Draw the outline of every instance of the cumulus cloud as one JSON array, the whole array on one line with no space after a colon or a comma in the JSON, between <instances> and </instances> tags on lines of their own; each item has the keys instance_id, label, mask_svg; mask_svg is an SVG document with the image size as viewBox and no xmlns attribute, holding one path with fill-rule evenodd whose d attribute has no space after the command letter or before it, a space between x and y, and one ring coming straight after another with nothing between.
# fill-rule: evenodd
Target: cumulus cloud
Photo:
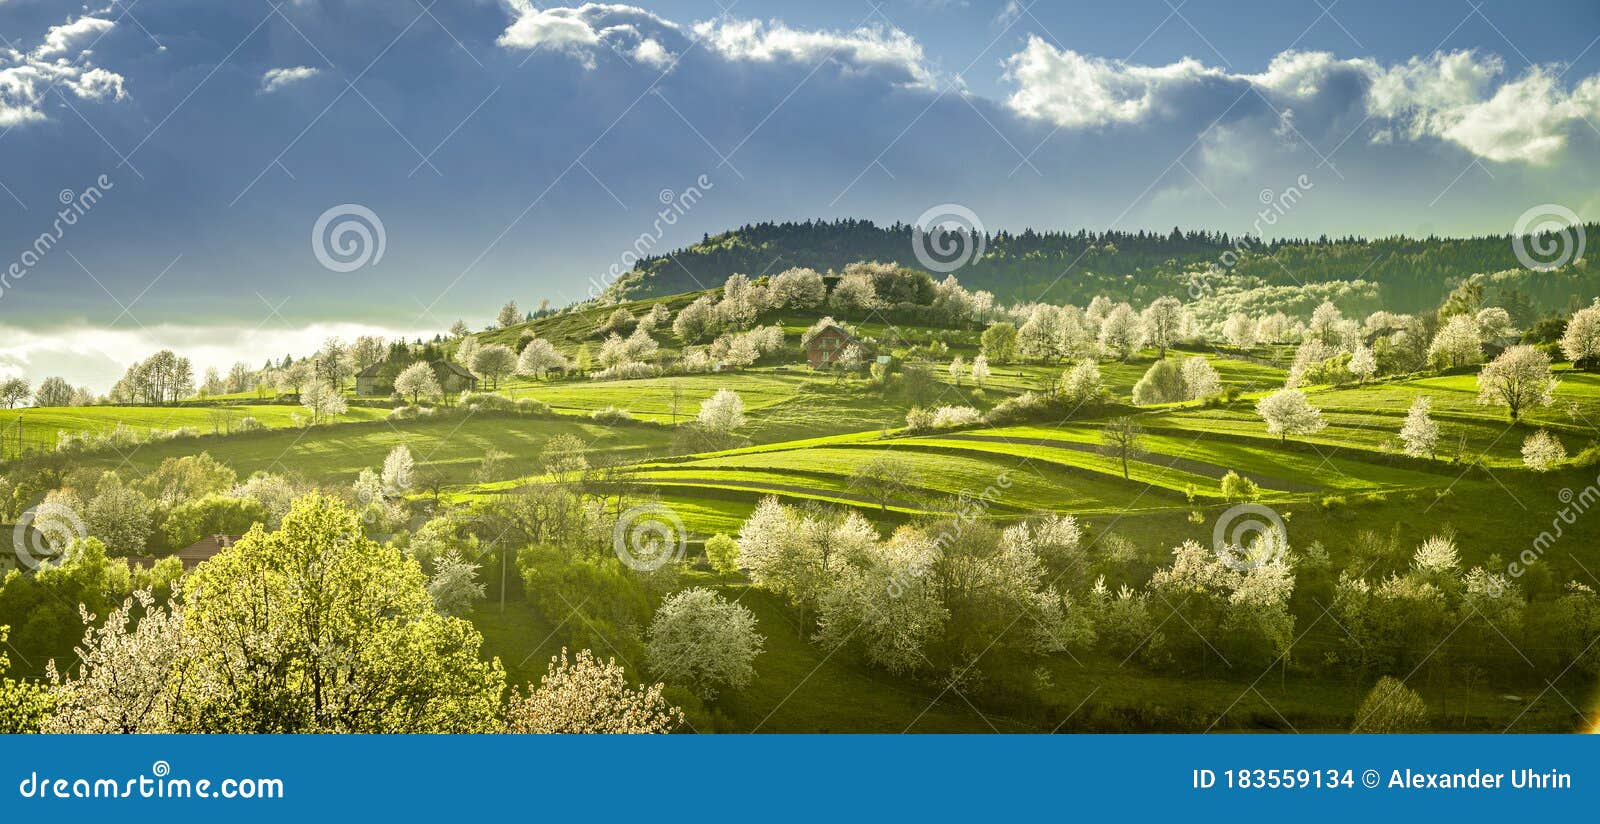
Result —
<instances>
[{"instance_id":1,"label":"cumulus cloud","mask_svg":"<svg viewBox=\"0 0 1600 824\"><path fill-rule=\"evenodd\" d=\"M90 44L116 25L113 21L89 16L85 16L66 24L55 26L49 29L43 42L34 52L35 56L42 59L63 55L86 42Z\"/></svg>"},{"instance_id":2,"label":"cumulus cloud","mask_svg":"<svg viewBox=\"0 0 1600 824\"><path fill-rule=\"evenodd\" d=\"M547 49L572 56L590 69L608 51L659 69L694 45L728 62L768 64L787 62L815 65L826 60L847 74L883 76L892 83L931 87L937 78L918 42L902 30L880 27L864 27L846 31L796 29L778 21L739 20L724 17L684 27L634 6L590 3L575 7L536 8L527 0L506 0L514 19L496 41L503 47L520 50Z\"/></svg>"},{"instance_id":3,"label":"cumulus cloud","mask_svg":"<svg viewBox=\"0 0 1600 824\"><path fill-rule=\"evenodd\" d=\"M320 70L312 67L302 66L269 69L263 75L260 90L264 93L272 93L294 84L313 78L321 74Z\"/></svg>"},{"instance_id":4,"label":"cumulus cloud","mask_svg":"<svg viewBox=\"0 0 1600 824\"><path fill-rule=\"evenodd\" d=\"M83 100L122 99L124 78L120 74L89 64L87 48L115 26L114 22L92 17L83 17L69 23L51 27L37 47L27 52L13 48L0 50L0 129L46 119L43 109L44 99L52 88L62 89ZM74 48L78 54L69 57Z\"/></svg>"},{"instance_id":5,"label":"cumulus cloud","mask_svg":"<svg viewBox=\"0 0 1600 824\"><path fill-rule=\"evenodd\" d=\"M902 82L929 87L934 86L935 72L927 63L922 47L911 36L900 30L877 27L858 28L849 32L794 29L778 21L763 22L720 19L696 24L693 31L715 52L730 60L759 62L792 61L814 65L821 61L831 61L850 73L885 72Z\"/></svg>"},{"instance_id":6,"label":"cumulus cloud","mask_svg":"<svg viewBox=\"0 0 1600 824\"><path fill-rule=\"evenodd\" d=\"M1072 129L1101 128L1174 119L1179 112L1192 115L1196 99L1212 101L1220 107L1210 115L1221 118L1230 106L1254 92L1289 125L1299 117L1330 117L1349 107L1371 121L1372 142L1438 140L1451 143L1484 160L1548 164L1565 148L1569 134L1584 118L1600 116L1600 76L1587 78L1567 90L1547 68L1533 67L1509 80L1500 58L1469 51L1438 53L1387 66L1369 58L1341 59L1325 52L1284 52L1259 74L1231 73L1188 58L1163 66L1145 66L1081 55L1032 37L1023 49L1006 60L1006 79L1016 87L1006 103L1017 114ZM1193 122L1197 131L1213 120L1202 116Z\"/></svg>"}]
</instances>

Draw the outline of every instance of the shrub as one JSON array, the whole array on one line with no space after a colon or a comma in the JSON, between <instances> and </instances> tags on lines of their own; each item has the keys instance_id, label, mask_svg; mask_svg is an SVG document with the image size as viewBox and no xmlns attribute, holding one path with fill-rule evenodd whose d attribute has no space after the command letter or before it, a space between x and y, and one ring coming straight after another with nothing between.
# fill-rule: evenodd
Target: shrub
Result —
<instances>
[{"instance_id":1,"label":"shrub","mask_svg":"<svg viewBox=\"0 0 1600 824\"><path fill-rule=\"evenodd\" d=\"M906 414L906 428L913 432L926 430L932 428L934 424L934 413L919 407L913 407Z\"/></svg>"},{"instance_id":2,"label":"shrub","mask_svg":"<svg viewBox=\"0 0 1600 824\"><path fill-rule=\"evenodd\" d=\"M1025 392L1017 397L1009 398L992 408L985 416L985 422L992 424L1018 422L1041 416L1050 405L1043 396L1032 392Z\"/></svg>"},{"instance_id":3,"label":"shrub","mask_svg":"<svg viewBox=\"0 0 1600 824\"><path fill-rule=\"evenodd\" d=\"M1526 439L1521 450L1524 462L1527 467L1538 472L1548 471L1566 459L1566 452L1560 441L1545 430L1541 429Z\"/></svg>"},{"instance_id":4,"label":"shrub","mask_svg":"<svg viewBox=\"0 0 1600 824\"><path fill-rule=\"evenodd\" d=\"M390 420L408 420L415 419L420 413L421 407L411 405L394 408L386 417Z\"/></svg>"},{"instance_id":5,"label":"shrub","mask_svg":"<svg viewBox=\"0 0 1600 824\"><path fill-rule=\"evenodd\" d=\"M551 413L551 408L548 404L533 398L523 398L516 401L515 406L518 413L529 415L542 415Z\"/></svg>"},{"instance_id":6,"label":"shrub","mask_svg":"<svg viewBox=\"0 0 1600 824\"><path fill-rule=\"evenodd\" d=\"M1375 685L1358 709L1351 730L1355 733L1370 733L1387 734L1424 731L1427 726L1427 708L1420 696L1400 681L1390 676L1383 676Z\"/></svg>"},{"instance_id":7,"label":"shrub","mask_svg":"<svg viewBox=\"0 0 1600 824\"><path fill-rule=\"evenodd\" d=\"M1188 400L1188 393L1183 374L1179 366L1171 360L1162 359L1155 362L1133 388L1132 398L1134 403L1142 406Z\"/></svg>"},{"instance_id":8,"label":"shrub","mask_svg":"<svg viewBox=\"0 0 1600 824\"><path fill-rule=\"evenodd\" d=\"M468 411L477 412L513 412L518 411L516 403L508 397L495 393L481 392L477 393L463 392L460 397L459 402L460 407Z\"/></svg>"},{"instance_id":9,"label":"shrub","mask_svg":"<svg viewBox=\"0 0 1600 824\"><path fill-rule=\"evenodd\" d=\"M601 370L593 375L594 380L620 380L653 377L661 374L661 369L654 365L642 362L624 362Z\"/></svg>"},{"instance_id":10,"label":"shrub","mask_svg":"<svg viewBox=\"0 0 1600 824\"><path fill-rule=\"evenodd\" d=\"M982 416L978 410L969 406L943 406L934 412L931 423L932 428L945 428L969 425L981 422Z\"/></svg>"},{"instance_id":11,"label":"shrub","mask_svg":"<svg viewBox=\"0 0 1600 824\"><path fill-rule=\"evenodd\" d=\"M1251 501L1257 498L1260 493L1258 485L1246 477L1240 475L1231 469L1221 480L1221 491L1226 500L1233 502Z\"/></svg>"},{"instance_id":12,"label":"shrub","mask_svg":"<svg viewBox=\"0 0 1600 824\"><path fill-rule=\"evenodd\" d=\"M591 413L591 419L597 422L605 424L611 424L634 421L635 417L628 410L613 406L609 406L603 409L597 410Z\"/></svg>"},{"instance_id":13,"label":"shrub","mask_svg":"<svg viewBox=\"0 0 1600 824\"><path fill-rule=\"evenodd\" d=\"M236 432L252 432L259 431L266 428L259 420L252 416L247 416L238 421L236 428Z\"/></svg>"}]
</instances>

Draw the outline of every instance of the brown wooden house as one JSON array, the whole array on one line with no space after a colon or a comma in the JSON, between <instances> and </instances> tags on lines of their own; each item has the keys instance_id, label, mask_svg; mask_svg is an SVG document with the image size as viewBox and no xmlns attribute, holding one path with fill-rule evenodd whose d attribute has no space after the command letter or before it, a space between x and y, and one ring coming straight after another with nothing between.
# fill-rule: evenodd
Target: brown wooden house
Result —
<instances>
[{"instance_id":1,"label":"brown wooden house","mask_svg":"<svg viewBox=\"0 0 1600 824\"><path fill-rule=\"evenodd\" d=\"M824 368L836 362L843 354L846 348L853 345L864 348L859 339L837 324L831 324L813 335L806 345L806 352L809 365L814 369Z\"/></svg>"},{"instance_id":2,"label":"brown wooden house","mask_svg":"<svg viewBox=\"0 0 1600 824\"><path fill-rule=\"evenodd\" d=\"M193 544L178 551L175 555L181 562L185 572L191 571L201 563L213 557L223 550L231 546L238 540L239 536L211 535L203 538ZM127 558L130 567L146 568L152 567L158 559L147 555Z\"/></svg>"}]
</instances>

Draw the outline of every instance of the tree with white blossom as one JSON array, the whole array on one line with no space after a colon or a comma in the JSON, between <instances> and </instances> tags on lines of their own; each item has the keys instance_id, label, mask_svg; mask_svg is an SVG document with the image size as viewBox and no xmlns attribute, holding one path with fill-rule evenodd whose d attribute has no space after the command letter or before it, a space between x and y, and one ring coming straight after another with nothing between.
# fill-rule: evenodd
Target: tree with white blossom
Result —
<instances>
[{"instance_id":1,"label":"tree with white blossom","mask_svg":"<svg viewBox=\"0 0 1600 824\"><path fill-rule=\"evenodd\" d=\"M517 374L542 381L551 371L562 371L571 367L567 358L560 353L550 341L542 338L535 338L527 343L518 357L516 370Z\"/></svg>"},{"instance_id":2,"label":"tree with white blossom","mask_svg":"<svg viewBox=\"0 0 1600 824\"><path fill-rule=\"evenodd\" d=\"M407 367L395 378L395 391L403 397L409 396L413 405L419 403L422 398L437 398L443 393L430 363L419 361Z\"/></svg>"},{"instance_id":3,"label":"tree with white blossom","mask_svg":"<svg viewBox=\"0 0 1600 824\"><path fill-rule=\"evenodd\" d=\"M1372 350L1363 344L1358 344L1352 352L1347 368L1359 383L1363 383L1371 378L1377 372L1377 364L1375 356Z\"/></svg>"},{"instance_id":4,"label":"tree with white blossom","mask_svg":"<svg viewBox=\"0 0 1600 824\"><path fill-rule=\"evenodd\" d=\"M665 684L630 686L623 667L613 659L601 662L588 650L581 650L570 660L564 647L559 656L552 657L546 673L537 687L524 694L514 694L507 709L507 732L522 734L670 734L685 722L683 712L662 697Z\"/></svg>"},{"instance_id":5,"label":"tree with white blossom","mask_svg":"<svg viewBox=\"0 0 1600 824\"><path fill-rule=\"evenodd\" d=\"M646 633L646 660L650 671L667 682L687 687L705 699L713 699L721 689L741 689L754 678L753 660L761 653L765 639L756 629L756 618L745 606L730 602L709 588L695 587L675 594L666 599L656 611Z\"/></svg>"},{"instance_id":6,"label":"tree with white blossom","mask_svg":"<svg viewBox=\"0 0 1600 824\"><path fill-rule=\"evenodd\" d=\"M982 389L990 376L990 370L987 356L983 354L979 354L973 358L970 369L970 373L975 386Z\"/></svg>"},{"instance_id":7,"label":"tree with white blossom","mask_svg":"<svg viewBox=\"0 0 1600 824\"><path fill-rule=\"evenodd\" d=\"M699 425L709 432L726 436L747 423L742 399L735 391L724 388L718 390L713 396L702 403L697 418Z\"/></svg>"},{"instance_id":8,"label":"tree with white blossom","mask_svg":"<svg viewBox=\"0 0 1600 824\"><path fill-rule=\"evenodd\" d=\"M1315 433L1326 427L1326 421L1322 418L1320 410L1310 404L1303 390L1286 388L1273 393L1259 400L1256 407L1257 413L1267 424L1267 433L1280 436L1280 443L1285 443L1289 436Z\"/></svg>"},{"instance_id":9,"label":"tree with white blossom","mask_svg":"<svg viewBox=\"0 0 1600 824\"><path fill-rule=\"evenodd\" d=\"M1546 430L1541 429L1526 438L1521 450L1524 463L1528 468L1538 472L1548 471L1566 459L1567 454L1561 442Z\"/></svg>"},{"instance_id":10,"label":"tree with white blossom","mask_svg":"<svg viewBox=\"0 0 1600 824\"><path fill-rule=\"evenodd\" d=\"M1406 454L1413 457L1435 456L1439 435L1439 427L1431 417L1431 397L1420 395L1413 400L1399 434Z\"/></svg>"},{"instance_id":11,"label":"tree with white blossom","mask_svg":"<svg viewBox=\"0 0 1600 824\"><path fill-rule=\"evenodd\" d=\"M1600 358L1600 297L1592 305L1579 310L1569 319L1559 344L1564 355L1575 364L1584 362L1592 366L1596 360Z\"/></svg>"},{"instance_id":12,"label":"tree with white blossom","mask_svg":"<svg viewBox=\"0 0 1600 824\"><path fill-rule=\"evenodd\" d=\"M1518 345L1509 348L1481 370L1477 381L1479 389L1478 403L1485 405L1495 404L1507 407L1512 421L1519 420L1521 413L1530 408L1551 405L1558 382L1552 377L1549 357L1542 350L1530 345Z\"/></svg>"}]
</instances>

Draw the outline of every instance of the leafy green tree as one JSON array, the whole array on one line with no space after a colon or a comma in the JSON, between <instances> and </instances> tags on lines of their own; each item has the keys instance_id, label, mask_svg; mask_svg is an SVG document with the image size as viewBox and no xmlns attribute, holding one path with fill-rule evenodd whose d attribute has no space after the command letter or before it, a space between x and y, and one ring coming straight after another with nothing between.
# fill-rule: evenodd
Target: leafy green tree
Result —
<instances>
[{"instance_id":1,"label":"leafy green tree","mask_svg":"<svg viewBox=\"0 0 1600 824\"><path fill-rule=\"evenodd\" d=\"M731 574L739 570L739 546L736 540L723 533L717 533L705 542L705 551L709 562L713 569L722 574Z\"/></svg>"},{"instance_id":2,"label":"leafy green tree","mask_svg":"<svg viewBox=\"0 0 1600 824\"><path fill-rule=\"evenodd\" d=\"M275 533L256 527L232 548L195 569L185 587L183 624L186 644L184 693L177 718L184 732L488 732L498 727L499 701L504 679L499 663L481 660L481 636L468 621L437 614L421 568L397 551L364 538L358 517L337 499L310 494L298 500Z\"/></svg>"},{"instance_id":3,"label":"leafy green tree","mask_svg":"<svg viewBox=\"0 0 1600 824\"><path fill-rule=\"evenodd\" d=\"M257 523L266 524L270 522L270 514L266 506L254 498L211 494L196 500L186 501L170 510L161 525L162 540L166 548L175 550L189 546L209 535L242 535Z\"/></svg>"},{"instance_id":4,"label":"leafy green tree","mask_svg":"<svg viewBox=\"0 0 1600 824\"><path fill-rule=\"evenodd\" d=\"M985 329L981 336L982 351L988 360L997 363L1010 362L1014 356L1017 338L1017 328L1009 322L996 322Z\"/></svg>"}]
</instances>

